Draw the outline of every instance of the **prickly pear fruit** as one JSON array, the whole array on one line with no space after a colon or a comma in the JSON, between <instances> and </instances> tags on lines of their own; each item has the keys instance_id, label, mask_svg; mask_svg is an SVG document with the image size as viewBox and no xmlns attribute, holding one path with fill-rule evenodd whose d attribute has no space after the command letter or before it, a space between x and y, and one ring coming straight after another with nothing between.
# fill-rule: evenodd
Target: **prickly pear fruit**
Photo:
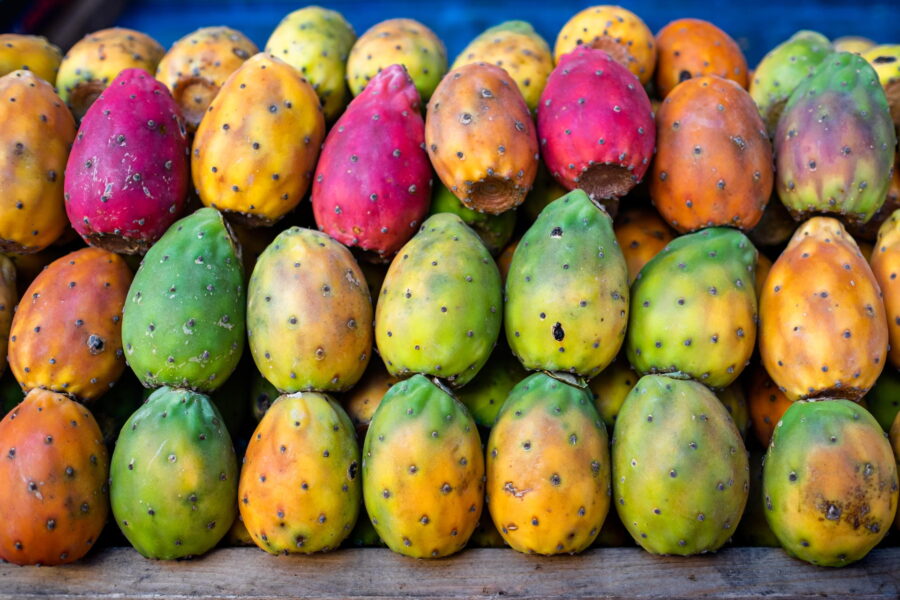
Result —
<instances>
[{"instance_id":1,"label":"prickly pear fruit","mask_svg":"<svg viewBox=\"0 0 900 600\"><path fill-rule=\"evenodd\" d=\"M354 547L387 547L380 538L363 506L361 506L359 515L357 519L356 524L350 534L345 540L345 544Z\"/></svg>"},{"instance_id":2,"label":"prickly pear fruit","mask_svg":"<svg viewBox=\"0 0 900 600\"><path fill-rule=\"evenodd\" d=\"M371 421L363 449L362 475L365 506L378 534L391 550L414 558L436 558L450 555L463 548L477 525L482 509L484 490L484 457L476 425L463 404L421 374L410 379L394 385L383 398Z\"/></svg>"},{"instance_id":3,"label":"prickly pear fruit","mask_svg":"<svg viewBox=\"0 0 900 600\"><path fill-rule=\"evenodd\" d=\"M723 404L702 384L656 375L647 375L641 379L627 397L618 417L612 443L613 489L615 504L622 521L637 543L653 554L688 555L716 551L731 537L744 511L749 489L748 455L741 437Z\"/></svg>"},{"instance_id":4,"label":"prickly pear fruit","mask_svg":"<svg viewBox=\"0 0 900 600\"><path fill-rule=\"evenodd\" d=\"M597 536L610 508L610 469L609 442L605 427L594 408L590 394L583 382L562 380L543 373L536 373L523 380L512 389L498 416L487 443L487 493L490 512L504 539L512 548L520 552L543 554L577 553L588 547Z\"/></svg>"},{"instance_id":5,"label":"prickly pear fruit","mask_svg":"<svg viewBox=\"0 0 900 600\"><path fill-rule=\"evenodd\" d=\"M742 438L746 439L750 423L747 401L741 380L738 380L727 387L717 392L716 395L725 407L735 424Z\"/></svg>"},{"instance_id":6,"label":"prickly pear fruit","mask_svg":"<svg viewBox=\"0 0 900 600\"><path fill-rule=\"evenodd\" d=\"M69 219L75 229L88 244L119 253L144 254L182 214L185 204L189 181L187 157L188 142L179 110L168 90L144 70L126 68L101 94L84 116L67 164L65 176L65 202Z\"/></svg>"},{"instance_id":7,"label":"prickly pear fruit","mask_svg":"<svg viewBox=\"0 0 900 600\"><path fill-rule=\"evenodd\" d=\"M122 327L122 337L128 363L145 387L174 386L205 392L214 391L226 381L239 362L244 344L246 302L243 271L238 248L221 214L212 208L203 208L175 223L147 254L128 292Z\"/></svg>"},{"instance_id":8,"label":"prickly pear fruit","mask_svg":"<svg viewBox=\"0 0 900 600\"><path fill-rule=\"evenodd\" d=\"M761 448L755 444L748 444L749 452L750 486L746 508L735 534L735 542L741 546L764 547L780 547L780 543L768 524L766 517L762 491L763 465L766 445Z\"/></svg>"},{"instance_id":9,"label":"prickly pear fruit","mask_svg":"<svg viewBox=\"0 0 900 600\"><path fill-rule=\"evenodd\" d=\"M537 113L537 125L543 159L555 179L566 189L582 188L594 199L603 203L614 217L619 200L644 178L655 148L656 128L649 98L633 74L603 51L580 45L572 52L562 57L551 75L543 92Z\"/></svg>"},{"instance_id":10,"label":"prickly pear fruit","mask_svg":"<svg viewBox=\"0 0 900 600\"><path fill-rule=\"evenodd\" d=\"M515 240L506 247L496 259L501 278L501 282L505 286L506 281L512 259L519 242L519 240Z\"/></svg>"},{"instance_id":11,"label":"prickly pear fruit","mask_svg":"<svg viewBox=\"0 0 900 600\"><path fill-rule=\"evenodd\" d=\"M599 374L590 380L589 385L593 398L595 408L607 427L613 428L619 411L625 399L639 378L622 353L614 361Z\"/></svg>"},{"instance_id":12,"label":"prickly pear fruit","mask_svg":"<svg viewBox=\"0 0 900 600\"><path fill-rule=\"evenodd\" d=\"M898 412L900 412L900 372L892 368L886 368L865 398L866 407L886 433L889 432Z\"/></svg>"},{"instance_id":13,"label":"prickly pear fruit","mask_svg":"<svg viewBox=\"0 0 900 600\"><path fill-rule=\"evenodd\" d=\"M376 308L375 329L377 347L390 374L403 378L418 372L441 378L454 387L461 387L472 379L488 359L500 330L503 303L500 279L496 264L476 234L454 214L442 213L430 217L415 236L397 254L387 273Z\"/></svg>"},{"instance_id":14,"label":"prickly pear fruit","mask_svg":"<svg viewBox=\"0 0 900 600\"><path fill-rule=\"evenodd\" d=\"M783 246L792 236L798 225L782 203L778 200L777 196L773 196L767 204L760 219L754 228L745 232L755 245L764 247Z\"/></svg>"},{"instance_id":15,"label":"prickly pear fruit","mask_svg":"<svg viewBox=\"0 0 900 600\"><path fill-rule=\"evenodd\" d=\"M255 422L258 423L280 394L276 388L255 369L250 388L251 400L251 409Z\"/></svg>"},{"instance_id":16,"label":"prickly pear fruit","mask_svg":"<svg viewBox=\"0 0 900 600\"><path fill-rule=\"evenodd\" d=\"M9 336L15 308L18 301L18 296L16 282L16 270L14 264L7 257L0 255L0 376L6 371L8 356L8 348Z\"/></svg>"},{"instance_id":17,"label":"prickly pear fruit","mask_svg":"<svg viewBox=\"0 0 900 600\"><path fill-rule=\"evenodd\" d=\"M835 52L849 52L857 54L861 54L872 48L876 45L871 39L861 36L841 36L833 41L833 47Z\"/></svg>"},{"instance_id":18,"label":"prickly pear fruit","mask_svg":"<svg viewBox=\"0 0 900 600\"><path fill-rule=\"evenodd\" d=\"M304 391L343 391L352 387L363 375L372 353L373 326L373 306L364 277L349 250L322 232L294 227L281 233L260 257L249 282L247 309L247 331L254 360L259 370L276 388L285 393Z\"/></svg>"},{"instance_id":19,"label":"prickly pear fruit","mask_svg":"<svg viewBox=\"0 0 900 600\"><path fill-rule=\"evenodd\" d=\"M797 86L787 103L779 121L774 141L776 153L776 188L780 198L797 221L813 214L826 213L839 215L848 222L866 223L884 202L891 180L896 138L886 98L875 71L862 57L847 53L834 53L821 63L814 74Z\"/></svg>"},{"instance_id":20,"label":"prickly pear fruit","mask_svg":"<svg viewBox=\"0 0 900 600\"><path fill-rule=\"evenodd\" d=\"M474 39L458 56L451 67L452 71L465 65L480 62L492 64L503 68L517 84L519 90L529 109L533 111L536 107L548 77L553 68L553 57L546 42L533 28L529 23L522 21L508 21L490 28Z\"/></svg>"},{"instance_id":21,"label":"prickly pear fruit","mask_svg":"<svg viewBox=\"0 0 900 600\"><path fill-rule=\"evenodd\" d=\"M893 367L900 368L900 282L897 278L900 271L900 210L897 210L886 220L879 230L876 244L877 248L873 253L870 262L873 273L882 293L887 319L890 348L888 357Z\"/></svg>"},{"instance_id":22,"label":"prickly pear fruit","mask_svg":"<svg viewBox=\"0 0 900 600\"><path fill-rule=\"evenodd\" d=\"M833 51L830 40L816 31L801 30L768 52L756 68L750 83L749 92L758 107L770 137L774 136L777 124L785 105L792 93L803 79L811 75L816 67Z\"/></svg>"},{"instance_id":23,"label":"prickly pear fruit","mask_svg":"<svg viewBox=\"0 0 900 600\"><path fill-rule=\"evenodd\" d=\"M389 260L412 236L427 213L431 194L431 166L423 146L425 138L424 123L419 110L419 97L409 76L401 66L393 64L377 75L361 94L355 98L331 130L325 141L312 186L311 202L318 227L341 242L374 254L381 260Z\"/></svg>"},{"instance_id":24,"label":"prickly pear fruit","mask_svg":"<svg viewBox=\"0 0 900 600\"><path fill-rule=\"evenodd\" d=\"M519 212L525 215L526 223L531 223L536 220L541 211L550 203L566 194L568 190L561 186L550 174L542 162L539 166L532 189L527 196Z\"/></svg>"},{"instance_id":25,"label":"prickly pear fruit","mask_svg":"<svg viewBox=\"0 0 900 600\"><path fill-rule=\"evenodd\" d=\"M353 45L346 64L347 78L350 89L354 96L359 95L369 82L382 70L393 64L403 65L409 73L423 101L427 102L447 70L447 56L444 44L429 28L417 21L410 19L389 19L375 25L366 31Z\"/></svg>"},{"instance_id":26,"label":"prickly pear fruit","mask_svg":"<svg viewBox=\"0 0 900 600\"><path fill-rule=\"evenodd\" d=\"M125 536L138 552L148 558L170 560L203 554L215 546L231 527L236 514L237 480L238 470L233 445L219 412L207 396L189 391L162 387L154 392L123 426L113 453L110 469L110 496L114 518Z\"/></svg>"},{"instance_id":27,"label":"prickly pear fruit","mask_svg":"<svg viewBox=\"0 0 900 600\"><path fill-rule=\"evenodd\" d=\"M734 82L711 76L694 78L681 85L666 97L657 116L659 149L654 163L651 181L651 196L655 206L672 227L683 233L711 226L729 226L751 230L760 220L771 195L774 176L772 168L772 149L764 124L750 95Z\"/></svg>"},{"instance_id":28,"label":"prickly pear fruit","mask_svg":"<svg viewBox=\"0 0 900 600\"><path fill-rule=\"evenodd\" d=\"M339 12L317 6L310 6L294 11L283 18L266 43L265 52L278 57L299 71L313 87L320 99L326 120L332 122L339 117L350 97L345 78L345 65L351 48L356 40L356 34L353 28Z\"/></svg>"},{"instance_id":29,"label":"prickly pear fruit","mask_svg":"<svg viewBox=\"0 0 900 600\"><path fill-rule=\"evenodd\" d=\"M663 99L680 83L693 77L715 76L734 81L745 90L748 86L748 67L744 56L738 44L726 33L711 23L698 19L687 18L672 21L657 33L656 38L658 55L655 76L656 91Z\"/></svg>"},{"instance_id":30,"label":"prickly pear fruit","mask_svg":"<svg viewBox=\"0 0 900 600\"><path fill-rule=\"evenodd\" d=\"M479 523L469 540L468 547L483 548L505 548L507 546L502 536L490 516L488 510L483 510Z\"/></svg>"},{"instance_id":31,"label":"prickly pear fruit","mask_svg":"<svg viewBox=\"0 0 900 600\"><path fill-rule=\"evenodd\" d=\"M509 242L514 232L516 224L516 210L509 210L498 215L484 213L468 208L444 185L438 184L432 198L430 213L435 214L444 212L456 214L470 227L477 233L492 255L497 256Z\"/></svg>"},{"instance_id":32,"label":"prickly pear fruit","mask_svg":"<svg viewBox=\"0 0 900 600\"><path fill-rule=\"evenodd\" d=\"M584 9L572 17L560 30L555 44L554 57L557 62L566 54L581 44L606 51L618 62L628 68L645 86L653 76L657 58L657 52L653 33L639 17L630 11L619 6L609 5L600 5Z\"/></svg>"},{"instance_id":33,"label":"prickly pear fruit","mask_svg":"<svg viewBox=\"0 0 900 600\"><path fill-rule=\"evenodd\" d=\"M505 328L509 346L527 370L566 371L590 378L602 371L616 356L624 339L628 316L629 294L626 263L613 232L611 218L590 200L585 192L577 189L548 205L520 241L513 257L506 283Z\"/></svg>"},{"instance_id":34,"label":"prickly pear fruit","mask_svg":"<svg viewBox=\"0 0 900 600\"><path fill-rule=\"evenodd\" d=\"M626 345L629 360L639 373L672 373L674 377L692 378L714 388L725 388L738 378L754 351L757 328L757 299L754 286L757 252L750 241L738 230L717 227L678 237L645 265L632 286L631 313Z\"/></svg>"},{"instance_id":35,"label":"prickly pear fruit","mask_svg":"<svg viewBox=\"0 0 900 600\"><path fill-rule=\"evenodd\" d=\"M153 74L166 51L157 41L146 34L126 28L110 28L88 34L68 50L59 67L55 83L61 98L70 108L76 119L80 120L91 105L109 84L125 69L139 68Z\"/></svg>"},{"instance_id":36,"label":"prickly pear fruit","mask_svg":"<svg viewBox=\"0 0 900 600\"><path fill-rule=\"evenodd\" d=\"M630 286L645 264L663 249L671 241L675 238L675 234L655 210L648 208L632 208L618 215L614 223L614 230L618 244L625 258L628 269L628 281Z\"/></svg>"},{"instance_id":37,"label":"prickly pear fruit","mask_svg":"<svg viewBox=\"0 0 900 600\"><path fill-rule=\"evenodd\" d=\"M12 322L9 347L9 365L24 390L43 388L67 394L86 401L94 400L111 388L125 368L121 337L122 311L133 275L122 258L108 251L92 248L86 248L64 256L51 264L32 282L23 296Z\"/></svg>"},{"instance_id":38,"label":"prickly pear fruit","mask_svg":"<svg viewBox=\"0 0 900 600\"><path fill-rule=\"evenodd\" d=\"M492 427L500 410L510 391L518 383L526 377L527 373L505 344L499 344L484 367L472 381L457 392L458 399L469 409L477 425L484 427Z\"/></svg>"},{"instance_id":39,"label":"prickly pear fruit","mask_svg":"<svg viewBox=\"0 0 900 600\"><path fill-rule=\"evenodd\" d=\"M888 533L897 508L898 494L897 467L890 444L876 420L862 407L842 398L811 402L796 402L788 409L775 431L765 459L763 478L763 491L766 518L782 546L790 555L819 566L844 566L861 559Z\"/></svg>"},{"instance_id":40,"label":"prickly pear fruit","mask_svg":"<svg viewBox=\"0 0 900 600\"><path fill-rule=\"evenodd\" d=\"M17 70L29 70L52 86L55 82L62 57L60 49L45 38L40 36L7 33L0 35L0 77Z\"/></svg>"},{"instance_id":41,"label":"prickly pear fruit","mask_svg":"<svg viewBox=\"0 0 900 600\"><path fill-rule=\"evenodd\" d=\"M74 120L50 85L28 71L18 70L0 78L0 162L5 166L0 173L0 185L4 199L0 206L0 251L15 253L34 253L46 248L61 236L68 224L64 206L63 175L72 142L75 136Z\"/></svg>"},{"instance_id":42,"label":"prickly pear fruit","mask_svg":"<svg viewBox=\"0 0 900 600\"><path fill-rule=\"evenodd\" d=\"M761 445L767 448L778 422L792 403L772 380L762 365L757 365L751 369L748 391L748 410L754 434Z\"/></svg>"},{"instance_id":43,"label":"prickly pear fruit","mask_svg":"<svg viewBox=\"0 0 900 600\"><path fill-rule=\"evenodd\" d=\"M398 379L388 373L380 360L371 361L361 380L347 393L342 397L342 405L355 427L358 435L363 439L374 413L384 396L391 387L398 382Z\"/></svg>"},{"instance_id":44,"label":"prickly pear fruit","mask_svg":"<svg viewBox=\"0 0 900 600\"><path fill-rule=\"evenodd\" d=\"M888 341L888 326L880 289L871 269L859 252L857 245L837 220L826 217L814 217L798 228L787 247L772 267L760 300L759 346L763 365L781 391L791 400L839 395L852 401L861 398L875 382L885 365Z\"/></svg>"},{"instance_id":45,"label":"prickly pear fruit","mask_svg":"<svg viewBox=\"0 0 900 600\"><path fill-rule=\"evenodd\" d=\"M534 181L539 161L537 134L527 106L515 83L502 68L485 63L473 63L457 68L448 74L437 88L428 106L425 129L425 139L431 161L440 179L467 207L480 212L499 214L517 206L523 202Z\"/></svg>"},{"instance_id":46,"label":"prickly pear fruit","mask_svg":"<svg viewBox=\"0 0 900 600\"><path fill-rule=\"evenodd\" d=\"M183 116L188 130L195 131L216 94L227 77L248 59L259 51L256 45L239 31L225 26L200 28L176 41L159 63L155 77L169 89Z\"/></svg>"},{"instance_id":47,"label":"prickly pear fruit","mask_svg":"<svg viewBox=\"0 0 900 600\"><path fill-rule=\"evenodd\" d=\"M240 512L253 541L262 549L273 554L301 553L305 554L336 549L350 533L357 519L361 503L360 454L353 425L341 407L328 395L311 392L300 392L279 397L257 426L247 449L238 491Z\"/></svg>"},{"instance_id":48,"label":"prickly pear fruit","mask_svg":"<svg viewBox=\"0 0 900 600\"><path fill-rule=\"evenodd\" d=\"M876 46L861 54L874 68L884 89L894 123L900 128L900 44Z\"/></svg>"},{"instance_id":49,"label":"prickly pear fruit","mask_svg":"<svg viewBox=\"0 0 900 600\"><path fill-rule=\"evenodd\" d=\"M4 459L0 462L0 518L4 526L0 529L0 559L17 564L58 565L78 560L90 550L103 529L109 509L107 482L109 470L109 457L96 421L83 406L61 394L36 388L0 422L0 451Z\"/></svg>"},{"instance_id":50,"label":"prickly pear fruit","mask_svg":"<svg viewBox=\"0 0 900 600\"><path fill-rule=\"evenodd\" d=\"M296 207L307 192L325 132L324 118L317 94L295 69L271 55L257 54L246 61L225 80L198 128L194 139L191 164L194 185L203 204L217 208L252 225L272 225Z\"/></svg>"}]
</instances>

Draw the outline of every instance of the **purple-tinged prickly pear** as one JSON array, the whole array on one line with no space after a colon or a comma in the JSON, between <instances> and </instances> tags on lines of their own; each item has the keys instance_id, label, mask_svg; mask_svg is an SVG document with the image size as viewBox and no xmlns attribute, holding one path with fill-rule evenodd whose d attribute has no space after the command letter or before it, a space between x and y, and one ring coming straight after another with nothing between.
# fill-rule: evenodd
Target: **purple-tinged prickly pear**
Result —
<instances>
[{"instance_id":1,"label":"purple-tinged prickly pear","mask_svg":"<svg viewBox=\"0 0 900 600\"><path fill-rule=\"evenodd\" d=\"M119 253L143 254L159 239L170 225L180 217L185 205L189 178L187 158L188 142L179 110L168 90L148 73L140 69L125 69L101 94L84 116L66 166L65 187L66 208L71 224L88 244Z\"/></svg>"},{"instance_id":2,"label":"purple-tinged prickly pear","mask_svg":"<svg viewBox=\"0 0 900 600\"><path fill-rule=\"evenodd\" d=\"M389 260L414 234L427 213L431 194L431 166L424 150L425 126L419 110L419 97L411 79L402 66L393 65L380 72L353 101L331 130L323 145L312 188L311 199L317 226L343 244L369 252L378 260Z\"/></svg>"}]
</instances>

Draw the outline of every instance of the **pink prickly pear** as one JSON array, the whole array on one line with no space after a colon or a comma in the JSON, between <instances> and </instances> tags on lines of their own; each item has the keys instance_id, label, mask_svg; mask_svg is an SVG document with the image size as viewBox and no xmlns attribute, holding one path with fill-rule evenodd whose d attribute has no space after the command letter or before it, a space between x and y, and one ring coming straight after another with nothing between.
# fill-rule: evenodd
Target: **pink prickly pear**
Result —
<instances>
[{"instance_id":1,"label":"pink prickly pear","mask_svg":"<svg viewBox=\"0 0 900 600\"><path fill-rule=\"evenodd\" d=\"M582 45L560 59L556 68L550 75L537 109L537 124L541 150L544 161L556 180L569 190L580 188L602 204L614 216L620 198L640 182L647 170L655 148L655 123L649 98L635 75L612 59L606 52Z\"/></svg>"},{"instance_id":2,"label":"pink prickly pear","mask_svg":"<svg viewBox=\"0 0 900 600\"><path fill-rule=\"evenodd\" d=\"M412 80L402 65L393 65L380 72L352 102L330 132L323 146L312 190L312 203L318 227L342 243L376 254L381 259L390 259L417 230L428 210L431 192L431 168L424 146L424 124L419 107L420 98Z\"/></svg>"},{"instance_id":3,"label":"pink prickly pear","mask_svg":"<svg viewBox=\"0 0 900 600\"><path fill-rule=\"evenodd\" d=\"M65 176L65 199L68 216L74 228L88 244L119 253L143 254L182 213L188 187L188 145L183 122L178 108L167 88L142 69L125 69L100 96L84 116L67 164Z\"/></svg>"}]
</instances>

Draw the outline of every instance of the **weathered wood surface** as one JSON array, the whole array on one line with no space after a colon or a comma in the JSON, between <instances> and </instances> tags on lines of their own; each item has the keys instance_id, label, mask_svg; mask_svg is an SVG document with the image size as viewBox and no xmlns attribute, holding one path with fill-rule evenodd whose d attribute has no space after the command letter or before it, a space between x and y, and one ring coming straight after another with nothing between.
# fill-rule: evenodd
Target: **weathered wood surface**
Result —
<instances>
[{"instance_id":1,"label":"weathered wood surface","mask_svg":"<svg viewBox=\"0 0 900 600\"><path fill-rule=\"evenodd\" d=\"M600 549L579 555L553 558L526 556L507 550L470 550L445 560L421 561L404 558L382 549L349 550L307 557L273 557L254 549L220 549L200 559L177 562L147 561L130 549L118 548L101 551L74 565L62 567L22 567L0 564L0 598L21 600L33 598L200 599L250 598L257 600L293 598L489 598L730 598L852 598L856 600L876 598L900 599L900 548L878 549L856 565L840 569L816 568L787 557L780 549L734 548L709 556L689 558L653 557L637 549Z\"/></svg>"}]
</instances>

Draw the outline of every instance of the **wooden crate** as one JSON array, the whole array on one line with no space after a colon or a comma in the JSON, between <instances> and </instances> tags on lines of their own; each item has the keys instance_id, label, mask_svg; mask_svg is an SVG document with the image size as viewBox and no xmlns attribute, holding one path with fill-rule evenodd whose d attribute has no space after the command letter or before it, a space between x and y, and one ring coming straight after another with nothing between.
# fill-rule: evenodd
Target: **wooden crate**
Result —
<instances>
[{"instance_id":1,"label":"wooden crate","mask_svg":"<svg viewBox=\"0 0 900 600\"><path fill-rule=\"evenodd\" d=\"M713 555L688 558L656 557L634 548L592 550L576 556L548 557L525 556L509 550L489 549L468 550L447 559L424 561L405 558L383 549L353 549L310 556L273 557L253 548L218 549L201 558L186 561L162 562L145 560L130 548L112 548L91 554L87 559L65 567L19 567L7 564L0 565L0 599L62 598L69 599L251 598L255 600L293 598L418 598L441 599L476 598L719 598L733 600L745 598L851 598L855 600L900 598L900 548L877 549L861 562L842 569L817 568L788 557L780 549L756 548L730 548Z\"/></svg>"}]
</instances>

